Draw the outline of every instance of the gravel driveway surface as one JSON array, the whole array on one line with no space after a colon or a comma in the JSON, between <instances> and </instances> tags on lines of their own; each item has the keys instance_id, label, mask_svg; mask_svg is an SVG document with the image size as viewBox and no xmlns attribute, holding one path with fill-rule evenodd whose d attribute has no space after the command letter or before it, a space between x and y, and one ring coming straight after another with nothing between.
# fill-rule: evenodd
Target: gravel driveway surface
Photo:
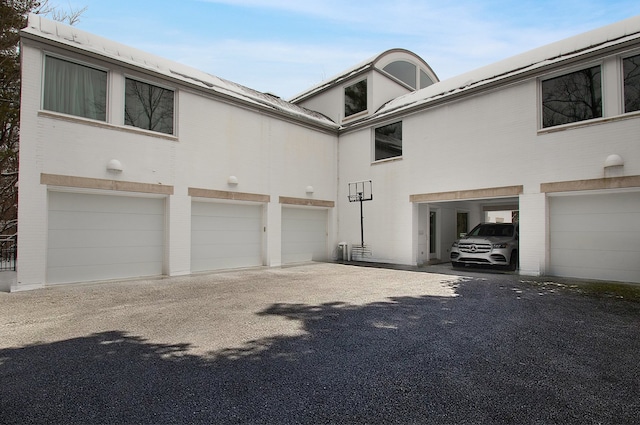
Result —
<instances>
[{"instance_id":1,"label":"gravel driveway surface","mask_svg":"<svg viewBox=\"0 0 640 425\"><path fill-rule=\"evenodd\" d=\"M622 286L623 290L585 291L584 286L521 277L517 275L470 274L466 276L359 267L337 264L309 264L287 268L246 270L185 277L62 286L21 293L0 293L0 423L76 423L347 424L351 423L518 424L633 424L640 418L640 286Z\"/></svg>"}]
</instances>

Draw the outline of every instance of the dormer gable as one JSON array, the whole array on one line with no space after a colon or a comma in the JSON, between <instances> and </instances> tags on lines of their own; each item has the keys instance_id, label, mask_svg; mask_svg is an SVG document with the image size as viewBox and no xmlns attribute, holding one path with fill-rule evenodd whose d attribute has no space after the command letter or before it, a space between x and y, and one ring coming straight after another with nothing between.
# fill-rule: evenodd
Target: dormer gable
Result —
<instances>
[{"instance_id":1,"label":"dormer gable","mask_svg":"<svg viewBox=\"0 0 640 425\"><path fill-rule=\"evenodd\" d=\"M349 123L369 116L390 100L431 85L439 81L438 77L424 60L412 52L402 49L391 49L367 60L292 98L290 102L321 113L338 123Z\"/></svg>"}]
</instances>

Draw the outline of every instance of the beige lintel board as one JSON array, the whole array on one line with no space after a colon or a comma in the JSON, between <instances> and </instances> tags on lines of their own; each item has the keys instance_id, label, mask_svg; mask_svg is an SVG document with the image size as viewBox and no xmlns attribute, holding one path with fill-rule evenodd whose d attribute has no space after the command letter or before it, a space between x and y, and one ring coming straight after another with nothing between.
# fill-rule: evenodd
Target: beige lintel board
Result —
<instances>
[{"instance_id":1,"label":"beige lintel board","mask_svg":"<svg viewBox=\"0 0 640 425\"><path fill-rule=\"evenodd\" d=\"M94 189L133 192L171 195L174 193L174 187L170 185L155 184L103 179L72 176L51 174L42 173L40 181L43 184L53 186Z\"/></svg>"},{"instance_id":2,"label":"beige lintel board","mask_svg":"<svg viewBox=\"0 0 640 425\"><path fill-rule=\"evenodd\" d=\"M596 190L613 189L640 187L640 176L625 176L623 177L614 177L594 179L544 183L540 184L540 192L543 193L566 192L575 191Z\"/></svg>"},{"instance_id":3,"label":"beige lintel board","mask_svg":"<svg viewBox=\"0 0 640 425\"><path fill-rule=\"evenodd\" d=\"M324 207L328 208L332 208L336 205L334 201L322 200L311 199L290 197L286 197L280 196L279 199L279 203L288 205L305 206Z\"/></svg>"},{"instance_id":4,"label":"beige lintel board","mask_svg":"<svg viewBox=\"0 0 640 425\"><path fill-rule=\"evenodd\" d=\"M517 196L523 193L523 185L518 185L516 186L510 186L478 189L431 193L410 195L410 202L423 202L460 200L488 198Z\"/></svg>"},{"instance_id":5,"label":"beige lintel board","mask_svg":"<svg viewBox=\"0 0 640 425\"><path fill-rule=\"evenodd\" d=\"M210 189L194 188L190 187L188 190L188 196L194 197L229 200L244 201L248 201L266 203L270 202L270 196L268 195L238 192L215 190Z\"/></svg>"}]
</instances>

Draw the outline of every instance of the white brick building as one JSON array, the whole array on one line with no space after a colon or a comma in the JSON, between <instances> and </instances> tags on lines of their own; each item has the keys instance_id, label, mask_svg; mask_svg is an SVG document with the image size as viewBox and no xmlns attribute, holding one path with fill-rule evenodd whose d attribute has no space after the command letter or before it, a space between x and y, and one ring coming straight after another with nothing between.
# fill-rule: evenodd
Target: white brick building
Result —
<instances>
[{"instance_id":1,"label":"white brick building","mask_svg":"<svg viewBox=\"0 0 640 425\"><path fill-rule=\"evenodd\" d=\"M489 214L509 216L516 210L520 224L520 274L553 275L640 282L640 18L634 18L547 46L442 82L422 59L407 50L390 50L286 101L33 15L22 36L23 75L19 196L19 248L18 279L12 290L34 289L49 284L161 275L178 275L228 268L279 265L304 261L334 259L338 242L360 243L360 209L347 201L348 182L372 180L374 199L365 204L364 235L371 260L405 264L447 261L450 244Z\"/></svg>"}]
</instances>

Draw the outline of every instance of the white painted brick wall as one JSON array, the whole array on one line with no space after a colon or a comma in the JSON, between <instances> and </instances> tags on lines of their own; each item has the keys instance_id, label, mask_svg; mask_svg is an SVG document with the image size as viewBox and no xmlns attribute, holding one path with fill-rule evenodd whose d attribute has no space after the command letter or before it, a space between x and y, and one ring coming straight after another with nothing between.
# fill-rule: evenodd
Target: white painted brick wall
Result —
<instances>
[{"instance_id":1,"label":"white painted brick wall","mask_svg":"<svg viewBox=\"0 0 640 425\"><path fill-rule=\"evenodd\" d=\"M96 124L87 120L39 116L40 107L43 53L39 45L27 40L23 45L23 113L21 133L19 235L20 254L16 290L40 286L46 283L47 212L47 188L40 184L40 173L169 185L174 186L174 194L167 200L166 251L164 272L172 276L190 273L190 237L191 199L188 195L188 187L227 191L235 191L271 195L266 223L269 233L265 240L265 263L279 266L281 259L279 196L336 201L337 179L337 136L266 114L255 112L188 91L178 90L178 140L151 136L147 133L121 126L124 72L112 66L109 103L111 125ZM337 216L330 213L328 256L336 243ZM119 175L107 172L106 165L110 159L120 160L124 169ZM239 178L238 186L230 187L226 182L231 174ZM306 186L314 186L314 194L306 194ZM172 83L157 81L165 86ZM104 62L97 65L108 67Z\"/></svg>"}]
</instances>

